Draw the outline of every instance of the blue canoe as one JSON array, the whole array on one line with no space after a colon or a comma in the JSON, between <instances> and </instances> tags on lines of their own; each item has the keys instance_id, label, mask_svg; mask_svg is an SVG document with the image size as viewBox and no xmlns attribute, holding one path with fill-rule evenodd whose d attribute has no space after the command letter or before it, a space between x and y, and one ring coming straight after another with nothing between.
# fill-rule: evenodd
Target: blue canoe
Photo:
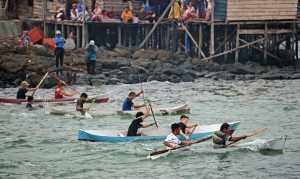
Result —
<instances>
[{"instance_id":1,"label":"blue canoe","mask_svg":"<svg viewBox=\"0 0 300 179\"><path fill-rule=\"evenodd\" d=\"M170 129L162 129L164 128L155 129L151 128L153 129L148 130L150 129L143 130L144 136L138 136L130 137L126 136L127 131L123 131L101 130L84 130L80 129L78 135L78 140L82 140L98 142L126 142L139 141L160 140L164 140L169 133L170 133ZM221 124L214 124L212 125L204 125L198 126L194 132L191 137L193 140L205 138L212 135L212 134L220 129ZM231 130L235 131L239 125L240 124L239 120L238 122L231 122L229 123L231 128Z\"/></svg>"}]
</instances>

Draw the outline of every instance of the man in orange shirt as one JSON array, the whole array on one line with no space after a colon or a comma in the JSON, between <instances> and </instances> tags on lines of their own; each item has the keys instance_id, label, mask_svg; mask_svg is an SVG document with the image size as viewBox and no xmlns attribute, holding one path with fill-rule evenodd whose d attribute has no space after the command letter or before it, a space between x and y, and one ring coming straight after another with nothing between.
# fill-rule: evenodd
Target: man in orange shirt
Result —
<instances>
[{"instance_id":1,"label":"man in orange shirt","mask_svg":"<svg viewBox=\"0 0 300 179\"><path fill-rule=\"evenodd\" d=\"M123 10L123 11L121 15L122 22L126 23L134 21L133 20L133 14L131 10L127 7Z\"/></svg>"}]
</instances>

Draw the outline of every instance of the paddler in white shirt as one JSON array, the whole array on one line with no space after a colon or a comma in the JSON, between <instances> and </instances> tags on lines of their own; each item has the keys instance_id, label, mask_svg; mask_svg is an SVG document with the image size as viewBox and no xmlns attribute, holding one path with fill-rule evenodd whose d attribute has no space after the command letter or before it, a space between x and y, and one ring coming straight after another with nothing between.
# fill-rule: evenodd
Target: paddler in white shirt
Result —
<instances>
[{"instance_id":1,"label":"paddler in white shirt","mask_svg":"<svg viewBox=\"0 0 300 179\"><path fill-rule=\"evenodd\" d=\"M190 143L190 141L182 141L176 136L180 135L180 125L177 123L175 123L171 125L171 129L172 131L166 138L163 144L169 149L172 149L177 147L181 145L189 145Z\"/></svg>"}]
</instances>

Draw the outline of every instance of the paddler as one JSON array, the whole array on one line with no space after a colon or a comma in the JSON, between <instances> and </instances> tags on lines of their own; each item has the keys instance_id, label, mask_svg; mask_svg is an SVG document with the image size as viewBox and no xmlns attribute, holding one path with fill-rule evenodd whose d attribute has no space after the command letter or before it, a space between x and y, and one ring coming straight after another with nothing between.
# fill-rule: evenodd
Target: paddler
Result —
<instances>
[{"instance_id":1,"label":"paddler","mask_svg":"<svg viewBox=\"0 0 300 179\"><path fill-rule=\"evenodd\" d=\"M27 99L26 109L30 110L29 111L33 110L33 105L32 107L33 100L33 96L28 96Z\"/></svg>"},{"instance_id":2,"label":"paddler","mask_svg":"<svg viewBox=\"0 0 300 179\"><path fill-rule=\"evenodd\" d=\"M146 106L145 104L139 105L135 105L133 102L134 99L144 93L142 89L139 93L131 92L129 93L127 98L124 101L122 107L122 111L129 111L141 108Z\"/></svg>"},{"instance_id":3,"label":"paddler","mask_svg":"<svg viewBox=\"0 0 300 179\"><path fill-rule=\"evenodd\" d=\"M60 80L59 80L56 87L55 88L55 99L61 99L65 97L65 96L69 96L69 97L74 95L78 93L75 91L73 93L69 93L65 92L64 88L66 84L64 81Z\"/></svg>"},{"instance_id":4,"label":"paddler","mask_svg":"<svg viewBox=\"0 0 300 179\"><path fill-rule=\"evenodd\" d=\"M181 130L181 133L185 135L190 135L192 132L192 128L195 128L199 125L197 124L190 125L188 124L189 120L189 117L185 115L181 115L180 120L180 122L178 123Z\"/></svg>"},{"instance_id":5,"label":"paddler","mask_svg":"<svg viewBox=\"0 0 300 179\"><path fill-rule=\"evenodd\" d=\"M215 132L213 136L213 140L214 148L223 148L227 146L230 142L235 142L240 140L248 138L247 137L247 135L237 136L233 137L232 134L232 130L230 130L230 125L227 123L223 123L220 128L220 131Z\"/></svg>"},{"instance_id":6,"label":"paddler","mask_svg":"<svg viewBox=\"0 0 300 179\"><path fill-rule=\"evenodd\" d=\"M29 83L26 81L22 81L19 88L17 92L16 99L26 99L26 94L27 92L36 90L36 88L29 88Z\"/></svg>"},{"instance_id":7,"label":"paddler","mask_svg":"<svg viewBox=\"0 0 300 179\"><path fill-rule=\"evenodd\" d=\"M189 145L190 143L190 141L182 141L176 136L180 135L180 131L181 131L179 123L175 123L171 125L171 129L173 131L168 135L163 143L168 149L176 148L177 147L181 145Z\"/></svg>"},{"instance_id":8,"label":"paddler","mask_svg":"<svg viewBox=\"0 0 300 179\"><path fill-rule=\"evenodd\" d=\"M83 93L79 96L81 97L77 100L76 107L76 111L79 111L82 115L86 115L84 114L89 110L88 108L84 108L84 104L87 103L91 103L95 100L94 98L88 99L88 95L85 93Z\"/></svg>"},{"instance_id":9,"label":"paddler","mask_svg":"<svg viewBox=\"0 0 300 179\"><path fill-rule=\"evenodd\" d=\"M138 112L136 113L136 117L131 123L128 129L127 137L128 136L139 136L144 135L141 131L137 131L141 128L147 128L152 126L156 124L155 123L147 124L143 124L144 120L145 119L150 115L149 108L146 107L146 111L144 112Z\"/></svg>"},{"instance_id":10,"label":"paddler","mask_svg":"<svg viewBox=\"0 0 300 179\"><path fill-rule=\"evenodd\" d=\"M37 108L33 107L33 103L34 97L32 96L28 96L27 99L26 110L27 108L30 112L31 111L35 109ZM37 106L41 108L44 106L41 104L40 104Z\"/></svg>"}]
</instances>

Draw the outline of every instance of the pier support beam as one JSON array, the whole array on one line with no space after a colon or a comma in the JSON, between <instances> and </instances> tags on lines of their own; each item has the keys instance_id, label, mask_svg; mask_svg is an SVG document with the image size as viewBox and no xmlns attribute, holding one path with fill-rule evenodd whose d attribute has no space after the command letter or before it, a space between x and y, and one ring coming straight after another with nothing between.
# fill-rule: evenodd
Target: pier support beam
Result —
<instances>
[{"instance_id":1,"label":"pier support beam","mask_svg":"<svg viewBox=\"0 0 300 179\"><path fill-rule=\"evenodd\" d=\"M236 35L236 46L237 50L235 52L235 63L237 64L239 61L239 44L240 46L239 40L240 42L239 38L240 32L240 24L237 24Z\"/></svg>"},{"instance_id":2,"label":"pier support beam","mask_svg":"<svg viewBox=\"0 0 300 179\"><path fill-rule=\"evenodd\" d=\"M212 0L212 7L211 18L211 22L210 27L211 25L210 32L210 56L214 55L215 51L215 47L214 40L215 39L214 34L215 36L214 29L214 14L215 4L214 0Z\"/></svg>"},{"instance_id":3,"label":"pier support beam","mask_svg":"<svg viewBox=\"0 0 300 179\"><path fill-rule=\"evenodd\" d=\"M198 50L198 56L200 59L201 55L200 57L201 53L201 50L203 46L203 33L202 24L200 24L199 27L199 34L198 45L199 49Z\"/></svg>"},{"instance_id":4,"label":"pier support beam","mask_svg":"<svg viewBox=\"0 0 300 179\"><path fill-rule=\"evenodd\" d=\"M264 34L265 41L264 42L264 63L267 64L267 56L268 42L268 25L269 24L265 23Z\"/></svg>"},{"instance_id":5,"label":"pier support beam","mask_svg":"<svg viewBox=\"0 0 300 179\"><path fill-rule=\"evenodd\" d=\"M224 29L224 51L227 51L228 49L228 41L227 43L228 39L228 28L225 24ZM224 59L225 63L228 59L228 54L225 54Z\"/></svg>"}]
</instances>

